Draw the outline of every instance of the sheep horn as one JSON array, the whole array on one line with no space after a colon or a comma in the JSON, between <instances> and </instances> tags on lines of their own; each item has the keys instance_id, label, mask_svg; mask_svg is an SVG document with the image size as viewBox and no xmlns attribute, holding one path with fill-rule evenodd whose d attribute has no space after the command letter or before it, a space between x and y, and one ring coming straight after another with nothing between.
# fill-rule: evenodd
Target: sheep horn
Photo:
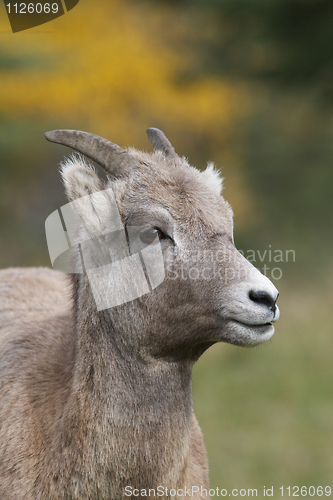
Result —
<instances>
[{"instance_id":1,"label":"sheep horn","mask_svg":"<svg viewBox=\"0 0 333 500\"><path fill-rule=\"evenodd\" d=\"M117 145L97 135L81 131L71 130L54 130L44 133L45 137L48 141L71 147L75 150L85 155L103 167L106 171L114 176L121 175L134 168L139 165L139 162L125 150L121 148Z\"/></svg>"},{"instance_id":2,"label":"sheep horn","mask_svg":"<svg viewBox=\"0 0 333 500\"><path fill-rule=\"evenodd\" d=\"M162 131L156 128L149 128L146 130L148 137L149 141L151 142L154 147L155 151L161 150L164 154L170 158L176 157L178 156L170 142L167 138Z\"/></svg>"}]
</instances>

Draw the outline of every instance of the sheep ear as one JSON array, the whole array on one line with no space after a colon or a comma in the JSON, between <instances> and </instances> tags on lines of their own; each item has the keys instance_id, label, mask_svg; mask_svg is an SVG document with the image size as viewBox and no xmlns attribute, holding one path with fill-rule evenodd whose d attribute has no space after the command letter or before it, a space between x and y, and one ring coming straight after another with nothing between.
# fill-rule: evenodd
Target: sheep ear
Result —
<instances>
[{"instance_id":1,"label":"sheep ear","mask_svg":"<svg viewBox=\"0 0 333 500\"><path fill-rule=\"evenodd\" d=\"M77 199L103 190L105 187L102 181L95 170L84 161L83 157L73 155L72 157L71 157L61 164L61 174L65 189L66 194L69 201L73 201Z\"/></svg>"},{"instance_id":2,"label":"sheep ear","mask_svg":"<svg viewBox=\"0 0 333 500\"><path fill-rule=\"evenodd\" d=\"M73 244L78 242L83 243L79 240L75 230L79 227L85 230L80 232L80 237L86 240L88 235L91 237L98 237L109 234L117 229L122 228L120 216L112 188L105 189L105 186L93 168L86 164L82 157L73 156L62 163L62 176L67 196L70 202L61 208L62 213L69 236Z\"/></svg>"}]
</instances>

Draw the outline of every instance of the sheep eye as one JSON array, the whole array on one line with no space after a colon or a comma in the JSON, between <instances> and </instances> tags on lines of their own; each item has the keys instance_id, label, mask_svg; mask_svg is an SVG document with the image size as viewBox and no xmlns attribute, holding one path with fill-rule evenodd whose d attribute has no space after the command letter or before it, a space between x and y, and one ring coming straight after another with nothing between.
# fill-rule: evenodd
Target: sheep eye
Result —
<instances>
[{"instance_id":1,"label":"sheep eye","mask_svg":"<svg viewBox=\"0 0 333 500\"><path fill-rule=\"evenodd\" d=\"M144 230L140 233L139 237L142 243L147 244L147 245L152 243L156 240L157 236L160 240L166 237L166 236L160 229L156 228L150 228Z\"/></svg>"}]
</instances>

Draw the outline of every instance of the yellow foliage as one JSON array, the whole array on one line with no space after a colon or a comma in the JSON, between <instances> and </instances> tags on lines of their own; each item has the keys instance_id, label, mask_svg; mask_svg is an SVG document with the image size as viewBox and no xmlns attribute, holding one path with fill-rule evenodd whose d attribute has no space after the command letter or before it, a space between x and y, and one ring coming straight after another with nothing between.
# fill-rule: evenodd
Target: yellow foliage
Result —
<instances>
[{"instance_id":1,"label":"yellow foliage","mask_svg":"<svg viewBox=\"0 0 333 500\"><path fill-rule=\"evenodd\" d=\"M239 119L249 113L249 102L246 87L217 78L185 79L180 77L186 69L188 63L172 42L173 34L187 34L193 38L191 27L186 20L177 18L172 8L162 7L155 9L140 2L136 3L129 0L101 0L94 3L82 1L68 13L49 23L16 34L12 33L4 12L0 17L1 43L0 54L13 59L16 65L0 68L0 115L11 120L46 123L49 128L73 128L87 130L111 139L123 146L132 145L142 149L149 148L144 130L148 127L154 126L164 130L180 154L190 154L195 163L203 148L203 153L198 162L227 156ZM247 214L247 209L240 204L240 215Z\"/></svg>"},{"instance_id":2,"label":"yellow foliage","mask_svg":"<svg viewBox=\"0 0 333 500\"><path fill-rule=\"evenodd\" d=\"M48 24L15 34L3 35L2 51L15 58L35 60L31 65L3 70L0 79L0 94L6 97L1 100L0 112L12 117L53 118L56 122L70 125L84 123L97 133L115 136L121 141L134 143L142 140L142 125L167 124L174 128L190 130L194 133L221 134L221 129L230 129L242 113L246 112L247 100L245 91L220 80L211 78L197 82L177 83L177 76L185 63L175 50L170 50L154 32L147 16L147 10L126 1L115 0L109 1L104 0L93 4L81 2L72 11Z\"/></svg>"}]
</instances>

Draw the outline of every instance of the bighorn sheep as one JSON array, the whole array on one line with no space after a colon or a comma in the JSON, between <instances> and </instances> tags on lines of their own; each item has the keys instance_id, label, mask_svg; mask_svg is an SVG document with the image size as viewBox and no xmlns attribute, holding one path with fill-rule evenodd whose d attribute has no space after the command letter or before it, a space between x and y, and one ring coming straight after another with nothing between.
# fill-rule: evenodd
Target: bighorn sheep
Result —
<instances>
[{"instance_id":1,"label":"bighorn sheep","mask_svg":"<svg viewBox=\"0 0 333 500\"><path fill-rule=\"evenodd\" d=\"M278 292L271 282L250 264L234 247L232 209L220 195L221 181L211 164L203 173L191 167L184 158L180 158L162 132L157 129L148 129L148 136L155 149L153 153L126 150L93 134L67 130L48 132L45 137L50 141L69 146L100 164L107 171L108 179L103 181L81 155L74 155L62 165L62 175L67 195L78 215L74 236L81 245L73 246L71 274L45 268L4 270L0 272L0 500L47 500L64 499L117 500L128 498L154 498L153 489L167 499L172 488L177 491L175 498L184 498L185 486L195 499L208 498L208 471L206 455L201 432L192 410L191 371L193 364L208 347L220 341L242 346L254 346L271 338L279 312L276 302ZM112 281L112 244L108 232L112 233L113 203L117 206L123 230L115 231L119 237L115 245L130 256L128 233L131 227L142 228L134 234L132 241L160 247L165 274L163 282L131 300L108 307L97 307L88 270L104 268L102 296L107 294ZM134 261L148 276L141 258Z\"/></svg>"}]
</instances>

